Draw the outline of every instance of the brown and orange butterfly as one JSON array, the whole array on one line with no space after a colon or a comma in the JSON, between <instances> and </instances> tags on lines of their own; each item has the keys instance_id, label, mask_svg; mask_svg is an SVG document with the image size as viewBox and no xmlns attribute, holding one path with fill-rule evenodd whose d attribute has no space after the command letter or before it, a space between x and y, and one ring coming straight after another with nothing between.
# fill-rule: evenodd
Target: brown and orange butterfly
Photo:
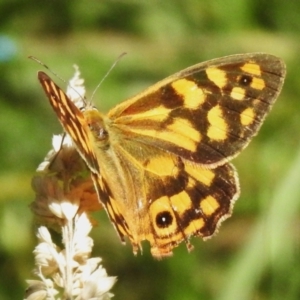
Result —
<instances>
[{"instance_id":1,"label":"brown and orange butterfly","mask_svg":"<svg viewBox=\"0 0 300 300\"><path fill-rule=\"evenodd\" d=\"M38 77L65 131L69 134L82 157L90 169L99 198L121 238L128 237L135 253L141 248L141 241L146 240L150 241L152 255L156 257L164 257L172 254L172 249L184 240L190 250L190 236L200 236L204 239L211 237L217 230L221 222L231 215L233 206L240 193L237 173L229 161L236 156L245 148L261 126L263 121L276 99L282 87L285 75L285 64L278 58L269 54L255 53L229 56L201 63L181 71L159 82L140 94L118 105L105 115L89 104L79 110L60 88L43 72L38 72Z\"/></svg>"}]
</instances>

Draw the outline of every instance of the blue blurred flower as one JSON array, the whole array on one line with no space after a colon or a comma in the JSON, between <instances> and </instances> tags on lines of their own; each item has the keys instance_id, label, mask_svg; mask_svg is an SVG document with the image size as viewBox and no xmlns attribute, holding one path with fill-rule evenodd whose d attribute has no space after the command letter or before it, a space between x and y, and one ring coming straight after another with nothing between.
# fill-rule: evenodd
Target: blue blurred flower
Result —
<instances>
[{"instance_id":1,"label":"blue blurred flower","mask_svg":"<svg viewBox=\"0 0 300 300\"><path fill-rule=\"evenodd\" d=\"M9 37L8 36L0 35L0 62L5 62L10 60L16 55L17 51L17 47L15 41Z\"/></svg>"}]
</instances>

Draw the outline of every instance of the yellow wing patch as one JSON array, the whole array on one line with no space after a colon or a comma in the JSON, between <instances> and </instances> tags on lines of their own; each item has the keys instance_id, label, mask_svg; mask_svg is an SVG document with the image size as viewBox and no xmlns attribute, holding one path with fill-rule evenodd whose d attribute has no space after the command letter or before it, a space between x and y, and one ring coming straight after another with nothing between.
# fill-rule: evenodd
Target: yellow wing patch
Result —
<instances>
[{"instance_id":1,"label":"yellow wing patch","mask_svg":"<svg viewBox=\"0 0 300 300\"><path fill-rule=\"evenodd\" d=\"M216 67L209 67L208 69L207 67L206 73L208 77L209 80L211 81L221 89L226 85L228 81L226 72Z\"/></svg>"},{"instance_id":2,"label":"yellow wing patch","mask_svg":"<svg viewBox=\"0 0 300 300\"><path fill-rule=\"evenodd\" d=\"M173 81L172 86L178 95L182 96L184 101L184 106L191 109L193 108L197 108L202 104L205 102L205 98L206 98L205 94L201 88L199 88L195 82L184 79L179 79L181 80Z\"/></svg>"},{"instance_id":3,"label":"yellow wing patch","mask_svg":"<svg viewBox=\"0 0 300 300\"><path fill-rule=\"evenodd\" d=\"M227 136L227 126L225 118L223 116L222 108L218 105L214 107L213 107L208 113L207 117L209 125L208 131L207 132L207 136L212 140L225 140Z\"/></svg>"}]
</instances>

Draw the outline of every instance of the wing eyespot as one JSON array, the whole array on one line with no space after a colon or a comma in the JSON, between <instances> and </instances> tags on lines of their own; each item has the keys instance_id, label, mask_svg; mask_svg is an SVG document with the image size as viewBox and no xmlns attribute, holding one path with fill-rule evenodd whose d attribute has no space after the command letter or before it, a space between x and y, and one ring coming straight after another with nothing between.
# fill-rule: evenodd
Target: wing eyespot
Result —
<instances>
[{"instance_id":1,"label":"wing eyespot","mask_svg":"<svg viewBox=\"0 0 300 300\"><path fill-rule=\"evenodd\" d=\"M253 78L251 76L247 75L242 75L240 79L239 78L239 83L243 86L250 86L250 85L252 82Z\"/></svg>"},{"instance_id":2,"label":"wing eyespot","mask_svg":"<svg viewBox=\"0 0 300 300\"><path fill-rule=\"evenodd\" d=\"M156 220L156 225L160 228L166 228L170 226L173 222L173 216L171 215L169 211L163 211L159 213L158 213L155 220Z\"/></svg>"}]
</instances>

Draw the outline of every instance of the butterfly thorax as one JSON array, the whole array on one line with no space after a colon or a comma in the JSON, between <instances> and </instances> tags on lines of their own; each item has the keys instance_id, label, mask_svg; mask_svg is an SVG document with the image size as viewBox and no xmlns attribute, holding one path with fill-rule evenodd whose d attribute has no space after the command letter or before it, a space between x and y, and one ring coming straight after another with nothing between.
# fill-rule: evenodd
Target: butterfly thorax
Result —
<instances>
[{"instance_id":1,"label":"butterfly thorax","mask_svg":"<svg viewBox=\"0 0 300 300\"><path fill-rule=\"evenodd\" d=\"M125 159L123 151L121 150L117 132L115 132L112 120L95 109L86 109L83 113L88 127L88 134L90 137L90 141L92 144L98 165L99 173L102 183L105 187L107 193L111 199L109 200L115 199L119 201L121 206L131 206L134 204L129 202L136 200L135 189L134 184L142 185L135 176L131 175L132 171L126 170L124 163ZM105 199L100 199L101 201L105 201Z\"/></svg>"}]
</instances>

